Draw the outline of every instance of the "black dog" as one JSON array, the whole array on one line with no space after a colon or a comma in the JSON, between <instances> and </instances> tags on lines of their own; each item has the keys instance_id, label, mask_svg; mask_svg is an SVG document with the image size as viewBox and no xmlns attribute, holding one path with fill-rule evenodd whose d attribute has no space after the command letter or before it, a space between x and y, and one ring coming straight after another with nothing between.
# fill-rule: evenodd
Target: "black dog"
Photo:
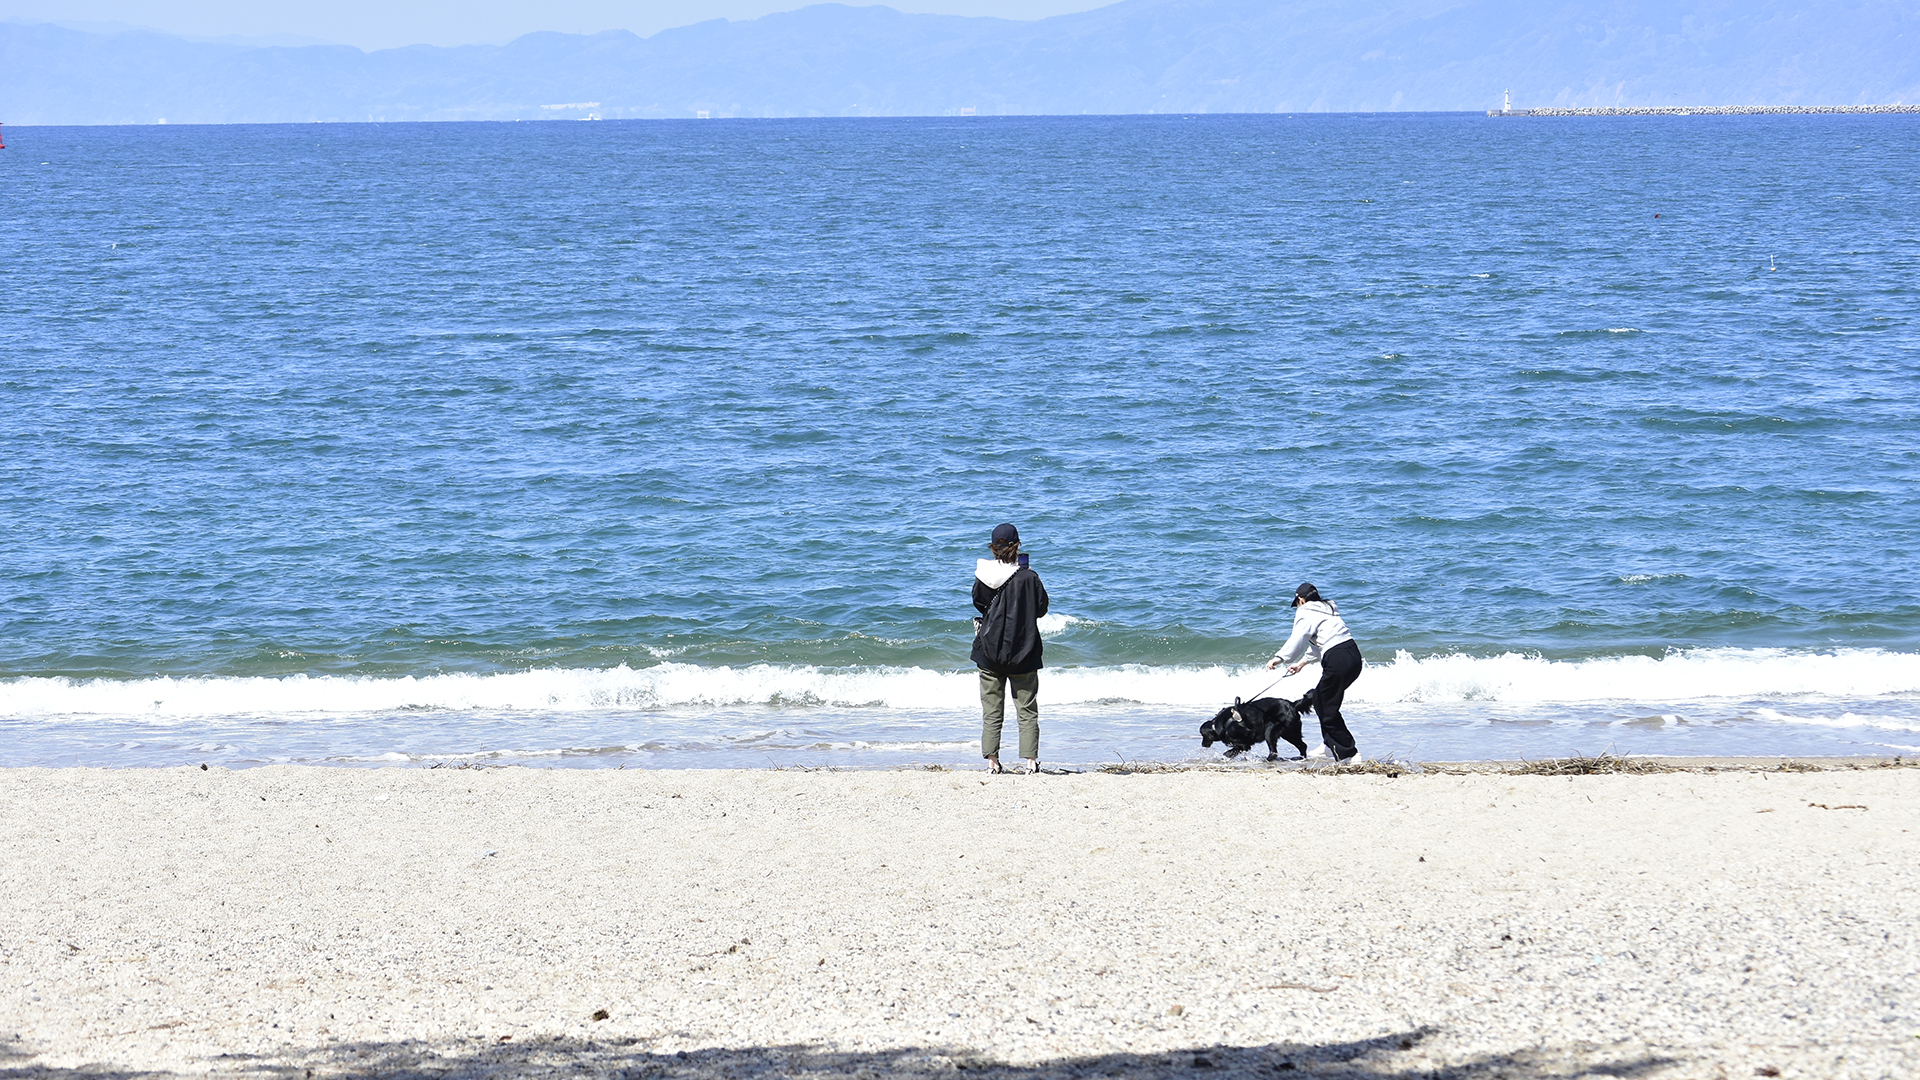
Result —
<instances>
[{"instance_id":1,"label":"black dog","mask_svg":"<svg viewBox=\"0 0 1920 1080\"><path fill-rule=\"evenodd\" d=\"M1226 756L1230 759L1248 751L1254 744L1265 741L1269 748L1268 762L1278 760L1277 743L1283 739L1297 749L1300 757L1305 758L1307 748L1302 736L1302 722L1299 708L1295 702L1269 697L1242 703L1237 697L1233 706L1221 710L1215 717L1200 726L1203 747L1210 747L1215 741L1227 744Z\"/></svg>"}]
</instances>

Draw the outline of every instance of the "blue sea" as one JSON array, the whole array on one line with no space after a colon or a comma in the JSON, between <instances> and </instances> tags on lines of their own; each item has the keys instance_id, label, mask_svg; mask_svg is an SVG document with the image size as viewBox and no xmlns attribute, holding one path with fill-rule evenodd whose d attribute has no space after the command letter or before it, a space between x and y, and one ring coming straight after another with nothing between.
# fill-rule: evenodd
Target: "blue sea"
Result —
<instances>
[{"instance_id":1,"label":"blue sea","mask_svg":"<svg viewBox=\"0 0 1920 1080\"><path fill-rule=\"evenodd\" d=\"M5 129L0 177L0 765L509 764L604 767L979 765L968 584L994 524L1016 522L1052 598L1041 687L1044 759L1061 765L1204 760L1197 725L1225 702L1263 690L1300 581L1338 601L1367 659L1346 711L1363 755L1417 762L1594 754L1897 755L1920 748L1920 116L1530 118L1388 114Z\"/></svg>"}]
</instances>

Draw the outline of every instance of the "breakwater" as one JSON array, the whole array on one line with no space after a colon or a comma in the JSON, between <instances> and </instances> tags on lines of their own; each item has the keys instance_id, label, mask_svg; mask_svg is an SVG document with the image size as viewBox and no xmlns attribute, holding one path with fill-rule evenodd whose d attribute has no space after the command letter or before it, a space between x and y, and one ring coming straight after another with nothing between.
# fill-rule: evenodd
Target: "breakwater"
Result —
<instances>
[{"instance_id":1,"label":"breakwater","mask_svg":"<svg viewBox=\"0 0 1920 1080\"><path fill-rule=\"evenodd\" d=\"M1920 104L1889 104L1852 106L1697 106L1639 107L1551 108L1488 110L1487 115L1502 117L1541 116L1676 116L1701 115L1811 114L1871 114L1920 113Z\"/></svg>"}]
</instances>

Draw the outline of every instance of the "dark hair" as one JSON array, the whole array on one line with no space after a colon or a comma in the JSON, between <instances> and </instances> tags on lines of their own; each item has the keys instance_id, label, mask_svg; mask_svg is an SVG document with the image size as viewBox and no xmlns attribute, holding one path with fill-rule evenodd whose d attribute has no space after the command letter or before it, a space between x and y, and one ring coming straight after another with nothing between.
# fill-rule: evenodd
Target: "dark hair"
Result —
<instances>
[{"instance_id":1,"label":"dark hair","mask_svg":"<svg viewBox=\"0 0 1920 1080\"><path fill-rule=\"evenodd\" d=\"M1018 539L1010 541L991 543L990 549L998 561L1005 563L1010 563L1014 562L1020 546Z\"/></svg>"}]
</instances>

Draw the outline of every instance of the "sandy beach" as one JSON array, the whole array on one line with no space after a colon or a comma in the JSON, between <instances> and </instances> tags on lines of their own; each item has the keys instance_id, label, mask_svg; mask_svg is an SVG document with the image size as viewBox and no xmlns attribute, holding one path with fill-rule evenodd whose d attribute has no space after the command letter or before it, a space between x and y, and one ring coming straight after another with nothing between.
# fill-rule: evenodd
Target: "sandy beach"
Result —
<instances>
[{"instance_id":1,"label":"sandy beach","mask_svg":"<svg viewBox=\"0 0 1920 1080\"><path fill-rule=\"evenodd\" d=\"M0 1076L753 1076L974 1074L1002 1076L1661 1077L1912 1077L1920 1069L1920 770L1867 765L1800 772L1735 771L1557 777L1500 774L1336 775L1260 770L990 777L981 772L601 771L495 769L9 770L0 782Z\"/></svg>"}]
</instances>

